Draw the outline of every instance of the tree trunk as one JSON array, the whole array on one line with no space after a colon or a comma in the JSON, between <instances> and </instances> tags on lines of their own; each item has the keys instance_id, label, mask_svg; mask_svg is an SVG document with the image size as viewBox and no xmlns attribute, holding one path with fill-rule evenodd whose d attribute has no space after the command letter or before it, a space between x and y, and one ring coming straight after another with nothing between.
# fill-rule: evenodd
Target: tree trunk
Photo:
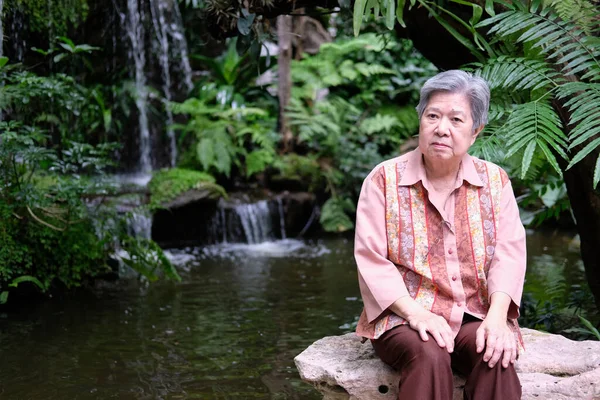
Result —
<instances>
[{"instance_id":1,"label":"tree trunk","mask_svg":"<svg viewBox=\"0 0 600 400\"><path fill-rule=\"evenodd\" d=\"M595 299L596 306L600 311L600 195L592 186L592 177L598 152L594 152L569 170L563 173L572 209L575 217L581 244L581 255L584 265L588 284Z\"/></svg>"},{"instance_id":2,"label":"tree trunk","mask_svg":"<svg viewBox=\"0 0 600 400\"><path fill-rule=\"evenodd\" d=\"M291 70L292 48L292 42L291 38L292 32L292 17L286 15L282 15L277 18L277 32L279 49L278 58L278 87L279 109L279 130L283 137L283 152L285 153L291 150L293 137L285 116L285 111L289 102L291 94Z\"/></svg>"}]
</instances>

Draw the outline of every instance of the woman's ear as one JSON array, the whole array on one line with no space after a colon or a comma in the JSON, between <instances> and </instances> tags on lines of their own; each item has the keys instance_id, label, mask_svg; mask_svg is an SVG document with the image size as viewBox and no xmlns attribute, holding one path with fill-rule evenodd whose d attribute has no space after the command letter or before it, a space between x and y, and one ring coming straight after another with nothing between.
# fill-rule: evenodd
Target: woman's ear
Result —
<instances>
[{"instance_id":1,"label":"woman's ear","mask_svg":"<svg viewBox=\"0 0 600 400\"><path fill-rule=\"evenodd\" d=\"M482 124L473 132L472 136L471 145L472 145L478 136L480 132L484 129L485 125L483 124Z\"/></svg>"}]
</instances>

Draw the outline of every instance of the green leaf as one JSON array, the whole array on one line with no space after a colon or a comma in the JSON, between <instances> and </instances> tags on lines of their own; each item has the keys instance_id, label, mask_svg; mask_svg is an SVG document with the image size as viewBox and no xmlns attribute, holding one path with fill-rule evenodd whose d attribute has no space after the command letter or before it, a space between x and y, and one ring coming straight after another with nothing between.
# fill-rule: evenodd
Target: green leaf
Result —
<instances>
[{"instance_id":1,"label":"green leaf","mask_svg":"<svg viewBox=\"0 0 600 400\"><path fill-rule=\"evenodd\" d=\"M8 57L0 57L0 68L4 67L8 62L9 61Z\"/></svg>"},{"instance_id":2,"label":"green leaf","mask_svg":"<svg viewBox=\"0 0 600 400\"><path fill-rule=\"evenodd\" d=\"M396 4L396 0L385 0L387 4L386 11L386 16L385 20L386 26L390 30L394 28L394 26L396 15L396 9L395 11Z\"/></svg>"},{"instance_id":3,"label":"green leaf","mask_svg":"<svg viewBox=\"0 0 600 400\"><path fill-rule=\"evenodd\" d=\"M476 25L479 21L482 15L483 11L483 9L477 4L464 0L451 0L451 2L457 3L463 5L471 6L473 10L472 11L472 16L470 20L469 21L472 25Z\"/></svg>"},{"instance_id":4,"label":"green leaf","mask_svg":"<svg viewBox=\"0 0 600 400\"><path fill-rule=\"evenodd\" d=\"M525 179L526 174L529 169L534 152L536 148L537 144L535 141L530 141L525 150L522 162L521 175L521 179Z\"/></svg>"},{"instance_id":5,"label":"green leaf","mask_svg":"<svg viewBox=\"0 0 600 400\"><path fill-rule=\"evenodd\" d=\"M579 315L578 316L582 324L599 340L600 340L600 333L592 324L592 323L583 317Z\"/></svg>"},{"instance_id":6,"label":"green leaf","mask_svg":"<svg viewBox=\"0 0 600 400\"><path fill-rule=\"evenodd\" d=\"M214 143L214 153L215 155L214 164L220 172L224 173L228 178L231 171L232 161L230 153L224 141L218 141Z\"/></svg>"},{"instance_id":7,"label":"green leaf","mask_svg":"<svg viewBox=\"0 0 600 400\"><path fill-rule=\"evenodd\" d=\"M547 146L546 142L541 141L536 142L546 157L546 158L550 164L560 177L563 175L559 165L554 155Z\"/></svg>"},{"instance_id":8,"label":"green leaf","mask_svg":"<svg viewBox=\"0 0 600 400\"><path fill-rule=\"evenodd\" d=\"M476 58L480 60L484 60L485 58L483 55L472 42L458 31L443 18L431 7L430 7L425 3L421 3L436 19L452 36L464 46L471 51L471 52Z\"/></svg>"},{"instance_id":9,"label":"green leaf","mask_svg":"<svg viewBox=\"0 0 600 400\"><path fill-rule=\"evenodd\" d=\"M345 212L345 210L351 211L353 204L347 199L345 200L333 197L327 200L323 206L320 218L320 222L324 229L329 232L343 232L353 228L353 223Z\"/></svg>"},{"instance_id":10,"label":"green leaf","mask_svg":"<svg viewBox=\"0 0 600 400\"><path fill-rule=\"evenodd\" d=\"M69 55L68 53L61 53L57 55L53 58L53 60L56 64L57 63L59 62Z\"/></svg>"},{"instance_id":11,"label":"green leaf","mask_svg":"<svg viewBox=\"0 0 600 400\"><path fill-rule=\"evenodd\" d=\"M485 5L485 9L488 14L493 17L494 16L496 15L494 9L494 0L486 0Z\"/></svg>"},{"instance_id":12,"label":"green leaf","mask_svg":"<svg viewBox=\"0 0 600 400\"><path fill-rule=\"evenodd\" d=\"M596 187L600 181L600 154L597 160L594 171L593 182L593 188L597 188Z\"/></svg>"},{"instance_id":13,"label":"green leaf","mask_svg":"<svg viewBox=\"0 0 600 400\"><path fill-rule=\"evenodd\" d=\"M212 140L207 138L202 138L197 146L197 150L196 152L198 161L202 164L204 170L208 171L210 167L213 163L215 155L214 148Z\"/></svg>"},{"instance_id":14,"label":"green leaf","mask_svg":"<svg viewBox=\"0 0 600 400\"><path fill-rule=\"evenodd\" d=\"M600 144L600 137L589 143L573 157L567 168L567 170L569 169L584 158L593 151L597 149Z\"/></svg>"},{"instance_id":15,"label":"green leaf","mask_svg":"<svg viewBox=\"0 0 600 400\"><path fill-rule=\"evenodd\" d=\"M42 291L45 291L45 286L36 278L32 276L26 275L17 278L12 281L9 285L11 287L17 287L20 283L25 282L30 282L34 284L39 287Z\"/></svg>"},{"instance_id":16,"label":"green leaf","mask_svg":"<svg viewBox=\"0 0 600 400\"><path fill-rule=\"evenodd\" d=\"M253 14L242 15L237 21L237 26L238 30L241 34L245 36L249 34L251 30L252 25L256 15L252 13Z\"/></svg>"},{"instance_id":17,"label":"green leaf","mask_svg":"<svg viewBox=\"0 0 600 400\"><path fill-rule=\"evenodd\" d=\"M9 293L8 291L4 291L0 293L0 304L5 304L7 301Z\"/></svg>"},{"instance_id":18,"label":"green leaf","mask_svg":"<svg viewBox=\"0 0 600 400\"><path fill-rule=\"evenodd\" d=\"M403 17L403 13L405 5L405 0L398 0L396 11L396 17L399 24L404 28L406 28L405 21L404 23Z\"/></svg>"},{"instance_id":19,"label":"green leaf","mask_svg":"<svg viewBox=\"0 0 600 400\"><path fill-rule=\"evenodd\" d=\"M367 0L356 0L354 6L353 19L353 23L354 35L357 36L359 35L365 9L366 3L367 5Z\"/></svg>"}]
</instances>

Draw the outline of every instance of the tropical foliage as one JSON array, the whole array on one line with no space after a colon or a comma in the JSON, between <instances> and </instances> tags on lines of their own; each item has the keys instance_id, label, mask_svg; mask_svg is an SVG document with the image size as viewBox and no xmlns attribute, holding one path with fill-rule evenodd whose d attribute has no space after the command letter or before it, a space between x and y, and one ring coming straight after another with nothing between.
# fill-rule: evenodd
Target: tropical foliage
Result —
<instances>
[{"instance_id":1,"label":"tropical foliage","mask_svg":"<svg viewBox=\"0 0 600 400\"><path fill-rule=\"evenodd\" d=\"M318 54L292 62L292 97L286 115L295 135L298 148L317 156L330 198L323 206L320 222L326 231L343 231L353 228L352 218L362 179L376 164L398 153L400 145L418 131L418 120L413 106L397 107L393 102L416 99L421 82L434 73L436 69L416 52L409 43L389 37L368 33L355 38L343 38L333 43L322 44ZM403 64L397 65L397 59L406 60Z\"/></svg>"}]
</instances>

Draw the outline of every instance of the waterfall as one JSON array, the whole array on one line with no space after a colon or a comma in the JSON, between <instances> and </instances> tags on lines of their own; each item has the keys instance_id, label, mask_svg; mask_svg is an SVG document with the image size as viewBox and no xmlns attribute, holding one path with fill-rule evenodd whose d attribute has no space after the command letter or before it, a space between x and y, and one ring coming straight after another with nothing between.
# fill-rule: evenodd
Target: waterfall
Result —
<instances>
[{"instance_id":1,"label":"waterfall","mask_svg":"<svg viewBox=\"0 0 600 400\"><path fill-rule=\"evenodd\" d=\"M128 219L128 232L131 236L146 239L151 239L152 224L153 220L152 215L149 211L133 211Z\"/></svg>"},{"instance_id":2,"label":"waterfall","mask_svg":"<svg viewBox=\"0 0 600 400\"><path fill-rule=\"evenodd\" d=\"M20 35L23 30L23 18L21 10L21 5L17 6L12 7L13 14L11 19L11 23L10 30L12 36L11 41L13 42L15 58L14 62L22 62L24 55L26 43L24 39L21 39Z\"/></svg>"},{"instance_id":3,"label":"waterfall","mask_svg":"<svg viewBox=\"0 0 600 400\"><path fill-rule=\"evenodd\" d=\"M282 239L286 239L285 223L285 216L283 208L283 205L281 197L278 197L277 199L279 216L280 220L280 227L281 237Z\"/></svg>"},{"instance_id":4,"label":"waterfall","mask_svg":"<svg viewBox=\"0 0 600 400\"><path fill-rule=\"evenodd\" d=\"M172 13L171 34L175 41L176 49L180 59L180 66L184 75L184 82L188 93L193 89L192 76L192 72L189 60L187 41L186 40L183 27L183 20L177 3L175 0L172 7Z\"/></svg>"},{"instance_id":5,"label":"waterfall","mask_svg":"<svg viewBox=\"0 0 600 400\"><path fill-rule=\"evenodd\" d=\"M162 73L165 109L167 114L167 133L170 145L170 166L174 167L176 163L177 151L175 133L172 127L173 123L173 115L168 104L172 100L171 89L171 84L169 60L169 52L168 25L165 16L165 0L150 0L152 18L159 49L159 61ZM176 3L171 7L177 8Z\"/></svg>"},{"instance_id":6,"label":"waterfall","mask_svg":"<svg viewBox=\"0 0 600 400\"><path fill-rule=\"evenodd\" d=\"M280 239L287 239L286 235L282 201L280 199L271 201L265 200L254 203L234 204L221 202L210 222L210 230L209 234L211 238L210 242L214 243L231 244L240 243L257 244L265 242L270 242ZM279 231L277 231L277 223L279 223ZM279 236L276 232L280 233L280 238Z\"/></svg>"},{"instance_id":7,"label":"waterfall","mask_svg":"<svg viewBox=\"0 0 600 400\"><path fill-rule=\"evenodd\" d=\"M255 244L267 241L273 239L272 234L272 225L269 207L267 201L264 200L257 203L240 205L234 208L240 219L243 227L247 242L250 244Z\"/></svg>"},{"instance_id":8,"label":"waterfall","mask_svg":"<svg viewBox=\"0 0 600 400\"><path fill-rule=\"evenodd\" d=\"M143 10L138 8L138 0L127 0L127 16L126 31L131 43L131 51L135 66L136 105L138 109L139 113L140 143L140 168L141 172L149 172L152 170L151 157L150 159L151 150L150 135L148 123L147 109L148 95L146 84L145 67L146 61L144 41Z\"/></svg>"}]
</instances>

